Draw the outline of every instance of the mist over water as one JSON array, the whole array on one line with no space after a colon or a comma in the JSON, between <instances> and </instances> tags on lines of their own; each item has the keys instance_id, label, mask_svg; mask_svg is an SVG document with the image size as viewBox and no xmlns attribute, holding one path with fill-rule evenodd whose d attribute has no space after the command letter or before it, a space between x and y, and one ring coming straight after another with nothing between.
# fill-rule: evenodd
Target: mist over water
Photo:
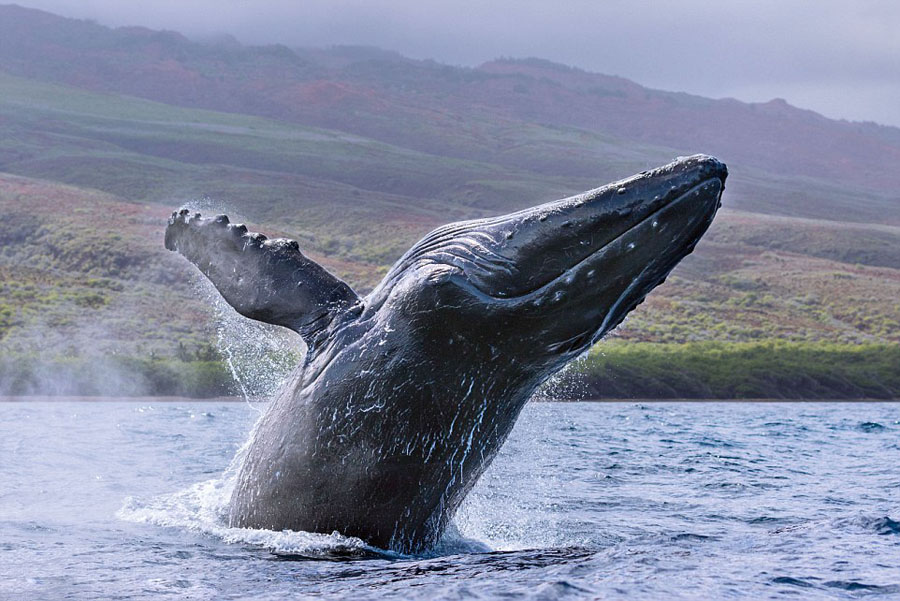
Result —
<instances>
[{"instance_id":1,"label":"mist over water","mask_svg":"<svg viewBox=\"0 0 900 601\"><path fill-rule=\"evenodd\" d=\"M71 312L79 317L62 329L50 319L39 319L5 337L0 345L0 396L19 397L70 396L101 397L149 397L159 395L159 383L143 370L135 368L134 360L154 361L155 355L150 351L126 356L113 347L97 344L98 340L109 340L108 329L121 326L106 319L115 310L124 314L136 312L127 306L110 307L106 313L90 313L88 319L76 306L70 306ZM289 330L244 318L225 302L212 284L192 266L178 259L178 267L183 271L172 276L187 279L194 295L203 300L203 307L208 308L210 329L205 335L215 342L215 350L230 372L233 382L226 394L243 397L250 404L270 399L305 354L305 345L297 334ZM220 201L203 198L183 204L193 210L210 215L228 213L235 216L235 222L241 222L240 214ZM173 348L165 356L171 362L172 376L177 378L180 367L171 356L177 343L171 339L166 342ZM159 232L160 253L167 252L162 249L162 231ZM180 202L173 200L171 206L179 206ZM127 302L118 297L117 303Z\"/></svg>"}]
</instances>

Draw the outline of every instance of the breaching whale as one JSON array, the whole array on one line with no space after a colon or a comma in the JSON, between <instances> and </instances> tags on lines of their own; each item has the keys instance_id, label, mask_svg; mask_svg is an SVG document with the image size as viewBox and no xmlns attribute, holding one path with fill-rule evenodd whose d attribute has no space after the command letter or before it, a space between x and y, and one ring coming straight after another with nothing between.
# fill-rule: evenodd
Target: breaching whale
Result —
<instances>
[{"instance_id":1,"label":"breaching whale","mask_svg":"<svg viewBox=\"0 0 900 601\"><path fill-rule=\"evenodd\" d=\"M301 253L296 242L251 233L222 215L209 220L184 209L171 215L164 242L196 265L242 316L296 330L307 344L306 357L257 423L231 499L228 518L231 526L330 533L334 531L401 552L421 552L436 542L465 496L496 455L529 397L543 382L611 330L694 248L718 209L728 169L710 156L696 155L572 197L499 217L454 223L437 228L408 250L367 297L359 297L350 287Z\"/></svg>"}]
</instances>

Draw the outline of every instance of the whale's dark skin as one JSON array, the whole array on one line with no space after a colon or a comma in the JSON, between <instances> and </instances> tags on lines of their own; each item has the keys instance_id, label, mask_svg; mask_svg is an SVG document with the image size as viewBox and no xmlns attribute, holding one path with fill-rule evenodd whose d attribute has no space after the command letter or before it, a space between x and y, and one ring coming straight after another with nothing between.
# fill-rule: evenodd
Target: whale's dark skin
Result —
<instances>
[{"instance_id":1,"label":"whale's dark skin","mask_svg":"<svg viewBox=\"0 0 900 601\"><path fill-rule=\"evenodd\" d=\"M494 458L527 400L542 383L617 325L692 249L709 226L720 203L727 169L713 157L696 155L577 196L495 218L444 225L424 237L401 258L372 293L361 299L344 283L301 254L295 241L267 240L222 216L207 220L183 210L173 215L166 232L166 245L196 264L237 311L248 317L299 331L309 348L303 362L257 424L231 500L229 521L235 527L300 530L357 536L376 546L417 553L435 543L465 496Z\"/></svg>"}]
</instances>

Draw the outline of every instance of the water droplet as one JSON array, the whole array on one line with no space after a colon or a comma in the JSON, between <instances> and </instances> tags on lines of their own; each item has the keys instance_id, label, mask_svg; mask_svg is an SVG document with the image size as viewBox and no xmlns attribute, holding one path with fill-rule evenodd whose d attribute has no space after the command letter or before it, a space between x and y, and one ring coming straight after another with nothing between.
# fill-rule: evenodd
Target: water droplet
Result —
<instances>
[{"instance_id":1,"label":"water droplet","mask_svg":"<svg viewBox=\"0 0 900 601\"><path fill-rule=\"evenodd\" d=\"M636 243L632 242L628 244L627 247L628 250L632 250L635 248L635 244Z\"/></svg>"}]
</instances>

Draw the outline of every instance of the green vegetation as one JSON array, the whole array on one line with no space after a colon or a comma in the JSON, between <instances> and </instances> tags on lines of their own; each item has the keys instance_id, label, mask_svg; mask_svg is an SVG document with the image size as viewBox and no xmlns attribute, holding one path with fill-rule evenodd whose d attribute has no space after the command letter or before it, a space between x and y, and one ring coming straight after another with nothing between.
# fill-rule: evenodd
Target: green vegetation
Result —
<instances>
[{"instance_id":1,"label":"green vegetation","mask_svg":"<svg viewBox=\"0 0 900 601\"><path fill-rule=\"evenodd\" d=\"M678 344L632 343L601 343L551 384L544 395L556 399L885 399L900 398L900 345L881 344L849 345L770 341L755 343L723 343L709 342ZM221 358L93 357L80 356L47 358L37 355L12 354L0 357L0 395L159 396L214 397L242 394L241 388ZM286 374L296 357L277 367L280 374Z\"/></svg>"},{"instance_id":2,"label":"green vegetation","mask_svg":"<svg viewBox=\"0 0 900 601\"><path fill-rule=\"evenodd\" d=\"M620 343L601 343L569 370L570 377L576 378L580 384L571 388L587 398L797 399L819 399L900 398L900 344L868 344L856 345L821 343L794 343L781 340L750 343L699 342L682 344Z\"/></svg>"}]
</instances>

